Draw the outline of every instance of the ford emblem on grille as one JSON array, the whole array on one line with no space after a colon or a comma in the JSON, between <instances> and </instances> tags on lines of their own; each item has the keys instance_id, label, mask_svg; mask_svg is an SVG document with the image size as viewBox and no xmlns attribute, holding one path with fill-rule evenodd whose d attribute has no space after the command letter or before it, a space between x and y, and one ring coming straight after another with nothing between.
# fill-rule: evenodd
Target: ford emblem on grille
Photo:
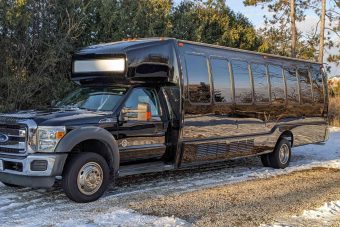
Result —
<instances>
[{"instance_id":1,"label":"ford emblem on grille","mask_svg":"<svg viewBox=\"0 0 340 227\"><path fill-rule=\"evenodd\" d=\"M8 136L4 134L0 134L0 143L3 143L8 141L9 140Z\"/></svg>"}]
</instances>

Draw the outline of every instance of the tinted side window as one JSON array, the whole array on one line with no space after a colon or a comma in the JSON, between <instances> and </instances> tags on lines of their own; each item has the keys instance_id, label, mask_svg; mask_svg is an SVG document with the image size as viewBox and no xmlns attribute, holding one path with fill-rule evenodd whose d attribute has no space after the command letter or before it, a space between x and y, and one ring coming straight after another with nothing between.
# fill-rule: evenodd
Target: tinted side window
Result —
<instances>
[{"instance_id":1,"label":"tinted side window","mask_svg":"<svg viewBox=\"0 0 340 227\"><path fill-rule=\"evenodd\" d=\"M211 103L210 86L209 77L206 57L205 56L195 55L191 55L187 54L185 58L186 62L186 66L187 72L188 82L189 100L194 103Z\"/></svg>"},{"instance_id":2,"label":"tinted side window","mask_svg":"<svg viewBox=\"0 0 340 227\"><path fill-rule=\"evenodd\" d=\"M308 69L303 69L299 68L298 71L300 86L301 103L311 103L312 101L311 84L310 78L309 76Z\"/></svg>"},{"instance_id":3,"label":"tinted side window","mask_svg":"<svg viewBox=\"0 0 340 227\"><path fill-rule=\"evenodd\" d=\"M235 89L235 102L238 103L251 103L252 101L252 91L248 67L248 63L243 61L238 61L234 60L231 64L232 66L232 70L234 79Z\"/></svg>"},{"instance_id":4,"label":"tinted side window","mask_svg":"<svg viewBox=\"0 0 340 227\"><path fill-rule=\"evenodd\" d=\"M286 80L287 88L287 97L288 101L294 103L298 103L299 101L299 95L298 80L296 74L296 69L292 68L293 69L284 69L285 76Z\"/></svg>"},{"instance_id":5,"label":"tinted side window","mask_svg":"<svg viewBox=\"0 0 340 227\"><path fill-rule=\"evenodd\" d=\"M314 102L319 103L324 103L324 91L323 86L322 73L320 67L321 66L313 66L311 70L312 84L314 98Z\"/></svg>"},{"instance_id":6,"label":"tinted side window","mask_svg":"<svg viewBox=\"0 0 340 227\"><path fill-rule=\"evenodd\" d=\"M232 94L230 76L228 64L228 60L216 59L211 59L211 69L214 87L214 98L215 102L225 103L229 103L232 102Z\"/></svg>"},{"instance_id":7,"label":"tinted side window","mask_svg":"<svg viewBox=\"0 0 340 227\"><path fill-rule=\"evenodd\" d=\"M145 89L141 88L135 88L130 95L126 101L124 107L132 111L128 113L128 117L132 119L137 119L138 117L138 111L134 111L138 109L138 104L142 103L146 103L150 105L152 117L156 117L160 116L159 106L157 97L156 93L152 90Z\"/></svg>"},{"instance_id":8,"label":"tinted side window","mask_svg":"<svg viewBox=\"0 0 340 227\"><path fill-rule=\"evenodd\" d=\"M255 95L254 93L255 101L258 102L269 102L269 89L268 82L267 73L265 65L261 64L251 64L251 69L254 82L254 87Z\"/></svg>"},{"instance_id":9,"label":"tinted side window","mask_svg":"<svg viewBox=\"0 0 340 227\"><path fill-rule=\"evenodd\" d=\"M281 66L269 65L268 66L268 72L270 77L271 87L271 98L273 102L281 102L285 100L285 88L283 75Z\"/></svg>"}]
</instances>

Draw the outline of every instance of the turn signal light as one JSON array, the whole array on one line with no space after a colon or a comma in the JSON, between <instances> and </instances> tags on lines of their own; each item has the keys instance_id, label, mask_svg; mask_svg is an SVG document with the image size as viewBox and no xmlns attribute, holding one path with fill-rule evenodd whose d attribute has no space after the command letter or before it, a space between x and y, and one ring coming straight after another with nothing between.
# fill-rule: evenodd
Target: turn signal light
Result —
<instances>
[{"instance_id":1,"label":"turn signal light","mask_svg":"<svg viewBox=\"0 0 340 227\"><path fill-rule=\"evenodd\" d=\"M60 139L64 137L65 133L66 132L56 132L56 136L55 134L56 138L56 139Z\"/></svg>"},{"instance_id":2,"label":"turn signal light","mask_svg":"<svg viewBox=\"0 0 340 227\"><path fill-rule=\"evenodd\" d=\"M151 120L152 117L151 112L146 112L146 117L148 121Z\"/></svg>"}]
</instances>

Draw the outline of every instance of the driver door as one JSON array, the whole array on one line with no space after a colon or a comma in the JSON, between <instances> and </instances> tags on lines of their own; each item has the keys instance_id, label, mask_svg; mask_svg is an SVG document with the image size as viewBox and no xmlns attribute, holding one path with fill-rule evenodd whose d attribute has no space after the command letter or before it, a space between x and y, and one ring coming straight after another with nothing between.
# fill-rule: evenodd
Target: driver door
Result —
<instances>
[{"instance_id":1,"label":"driver door","mask_svg":"<svg viewBox=\"0 0 340 227\"><path fill-rule=\"evenodd\" d=\"M125 102L121 111L121 115L118 128L118 142L120 153L121 163L154 159L156 160L161 158L165 152L166 148L165 141L166 124L162 121L162 113L157 93L154 89L148 88L134 88Z\"/></svg>"}]
</instances>

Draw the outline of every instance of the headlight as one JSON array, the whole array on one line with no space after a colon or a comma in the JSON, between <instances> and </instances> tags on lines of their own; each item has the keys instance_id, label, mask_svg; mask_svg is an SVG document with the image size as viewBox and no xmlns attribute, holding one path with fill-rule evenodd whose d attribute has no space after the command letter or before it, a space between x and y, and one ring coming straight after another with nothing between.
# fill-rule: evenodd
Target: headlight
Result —
<instances>
[{"instance_id":1,"label":"headlight","mask_svg":"<svg viewBox=\"0 0 340 227\"><path fill-rule=\"evenodd\" d=\"M53 152L58 143L63 137L66 133L66 129L64 126L56 127L50 126L52 127L40 126L42 127L38 127L37 134L37 151L40 152Z\"/></svg>"}]
</instances>

